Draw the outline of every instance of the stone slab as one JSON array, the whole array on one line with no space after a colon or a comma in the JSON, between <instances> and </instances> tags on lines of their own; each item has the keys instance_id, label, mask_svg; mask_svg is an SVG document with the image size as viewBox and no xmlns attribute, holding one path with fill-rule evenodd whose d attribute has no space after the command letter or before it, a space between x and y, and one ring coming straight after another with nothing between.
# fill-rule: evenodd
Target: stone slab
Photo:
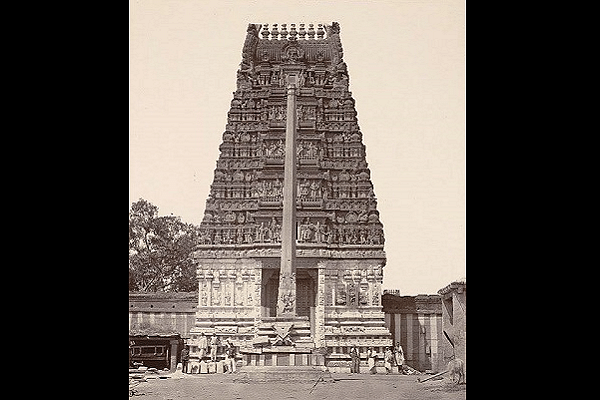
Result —
<instances>
[{"instance_id":1,"label":"stone slab","mask_svg":"<svg viewBox=\"0 0 600 400\"><path fill-rule=\"evenodd\" d=\"M311 353L312 349L313 348L307 347L284 346L273 346L269 348L263 348L262 351L264 353Z\"/></svg>"}]
</instances>

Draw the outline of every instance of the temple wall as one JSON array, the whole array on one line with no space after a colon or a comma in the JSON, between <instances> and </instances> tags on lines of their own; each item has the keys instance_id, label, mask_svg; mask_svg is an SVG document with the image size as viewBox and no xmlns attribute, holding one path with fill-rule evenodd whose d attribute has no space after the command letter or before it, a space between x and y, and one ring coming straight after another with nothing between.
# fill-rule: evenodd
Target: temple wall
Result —
<instances>
[{"instance_id":1,"label":"temple wall","mask_svg":"<svg viewBox=\"0 0 600 400\"><path fill-rule=\"evenodd\" d=\"M198 260L197 276L199 281L198 302L198 308L196 316L196 326L200 328L214 328L217 333L239 333L238 327L243 326L248 330L261 315L261 301L262 267L261 262L254 259L210 259L206 260ZM231 323L214 327L214 321L227 321L231 321Z\"/></svg>"},{"instance_id":2,"label":"temple wall","mask_svg":"<svg viewBox=\"0 0 600 400\"><path fill-rule=\"evenodd\" d=\"M195 326L198 309L198 303L203 296L197 292L188 293L129 293L129 327L130 331L153 324L164 327L178 333L185 338L189 338L189 331ZM365 315L371 315L378 316L385 311L385 319L386 325L393 334L394 342L398 340L397 336L401 330L395 330L394 326L390 324L391 313L403 314L401 317L395 317L394 321L403 327L409 324L406 320L407 313L417 316L417 313L409 310L398 310L393 308L388 294L381 297L382 307L356 306L327 306L327 297L331 296L330 303L333 298L332 292L335 285L332 278L333 274L323 268L319 268L318 272L319 286L315 310L316 330L315 334L316 348L324 345L325 333L333 333L333 325L337 327L336 331L341 333L342 329L337 322L342 316ZM253 299L260 299L260 286L255 283L261 281L261 269L254 271ZM351 346L355 344L352 340L344 342L331 339L336 346ZM254 315L260 315L260 303L254 304ZM414 320L418 321L418 317L413 317L411 321L411 326L415 325ZM208 281L205 286L201 285L208 295ZM241 309L235 306L229 308L234 312ZM412 296L404 296L403 298L415 298ZM363 337L366 335L358 335L358 330L356 337ZM406 331L401 337L407 337ZM344 328L345 333L351 329ZM326 321L334 324L326 325ZM329 295L326 293L329 286ZM200 309L201 314L206 312ZM403 347L407 349L404 342ZM441 334L440 329L437 334Z\"/></svg>"},{"instance_id":3,"label":"temple wall","mask_svg":"<svg viewBox=\"0 0 600 400\"><path fill-rule=\"evenodd\" d=\"M197 308L198 304L196 291L188 293L129 293L129 332L139 332L168 333L168 332L179 333L182 338L189 338L189 331L195 324Z\"/></svg>"},{"instance_id":4,"label":"temple wall","mask_svg":"<svg viewBox=\"0 0 600 400\"><path fill-rule=\"evenodd\" d=\"M332 354L349 354L349 347L357 346L360 352L366 354L368 347L375 347L377 351L383 353L385 346L391 346L392 342L388 331L384 324L384 315L381 304L382 264L382 260L346 260L342 261L330 260L322 262L327 267L324 271L324 336L325 340L324 345L331 349Z\"/></svg>"}]
</instances>

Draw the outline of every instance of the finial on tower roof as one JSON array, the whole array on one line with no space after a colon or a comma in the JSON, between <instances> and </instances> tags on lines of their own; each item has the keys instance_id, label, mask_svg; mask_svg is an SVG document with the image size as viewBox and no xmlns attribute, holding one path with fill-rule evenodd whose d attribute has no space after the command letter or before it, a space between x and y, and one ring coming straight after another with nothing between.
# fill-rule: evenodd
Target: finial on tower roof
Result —
<instances>
[{"instance_id":1,"label":"finial on tower roof","mask_svg":"<svg viewBox=\"0 0 600 400\"><path fill-rule=\"evenodd\" d=\"M278 39L279 33L278 29L277 28L277 24L272 24L273 27L271 31L271 38L274 39Z\"/></svg>"},{"instance_id":2,"label":"finial on tower roof","mask_svg":"<svg viewBox=\"0 0 600 400\"><path fill-rule=\"evenodd\" d=\"M323 28L323 24L318 24L317 35L317 39L323 39L324 35L325 32Z\"/></svg>"},{"instance_id":3,"label":"finial on tower roof","mask_svg":"<svg viewBox=\"0 0 600 400\"><path fill-rule=\"evenodd\" d=\"M247 28L247 32L253 34L257 36L258 32L257 27L257 25L250 23Z\"/></svg>"},{"instance_id":4,"label":"finial on tower roof","mask_svg":"<svg viewBox=\"0 0 600 400\"><path fill-rule=\"evenodd\" d=\"M332 22L331 29L331 33L334 34L339 34L340 32L340 27L338 22Z\"/></svg>"},{"instance_id":5,"label":"finial on tower roof","mask_svg":"<svg viewBox=\"0 0 600 400\"><path fill-rule=\"evenodd\" d=\"M306 34L305 27L304 29L305 24L304 23L300 23L302 24L299 24L299 35L300 39L305 39Z\"/></svg>"},{"instance_id":6,"label":"finial on tower roof","mask_svg":"<svg viewBox=\"0 0 600 400\"><path fill-rule=\"evenodd\" d=\"M263 29L262 33L263 39L268 39L269 33L269 32L268 28L269 24L263 24Z\"/></svg>"},{"instance_id":7,"label":"finial on tower roof","mask_svg":"<svg viewBox=\"0 0 600 400\"><path fill-rule=\"evenodd\" d=\"M291 25L290 32L290 40L296 40L297 32L295 26L295 24L289 24Z\"/></svg>"}]
</instances>

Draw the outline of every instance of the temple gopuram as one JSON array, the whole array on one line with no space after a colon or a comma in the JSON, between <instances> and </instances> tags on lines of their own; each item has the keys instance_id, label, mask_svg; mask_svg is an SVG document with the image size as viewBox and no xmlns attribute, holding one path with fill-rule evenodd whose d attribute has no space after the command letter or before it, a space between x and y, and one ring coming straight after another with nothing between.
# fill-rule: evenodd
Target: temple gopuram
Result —
<instances>
[{"instance_id":1,"label":"temple gopuram","mask_svg":"<svg viewBox=\"0 0 600 400\"><path fill-rule=\"evenodd\" d=\"M201 333L232 339L245 366L336 366L336 361L347 360L350 346L359 346L363 359L369 346L381 353L393 342L386 326L381 303L383 271L386 261L383 230L365 151L342 49L339 23L329 25L297 24L249 24L242 52L242 60L237 75L237 89L233 94L212 183L200 227L201 238L195 252L199 285L195 326L190 330L191 358L198 354L194 344Z\"/></svg>"}]
</instances>

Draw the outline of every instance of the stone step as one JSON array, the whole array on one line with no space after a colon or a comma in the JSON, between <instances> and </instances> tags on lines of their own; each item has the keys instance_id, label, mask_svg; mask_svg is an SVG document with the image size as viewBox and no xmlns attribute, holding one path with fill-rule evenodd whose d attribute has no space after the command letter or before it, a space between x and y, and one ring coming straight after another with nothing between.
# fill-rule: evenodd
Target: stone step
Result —
<instances>
[{"instance_id":1,"label":"stone step","mask_svg":"<svg viewBox=\"0 0 600 400\"><path fill-rule=\"evenodd\" d=\"M310 368L323 366L325 362L324 356L319 354L287 352L263 352L259 354L241 353L242 365L250 367L292 367L296 368L301 367L306 367Z\"/></svg>"},{"instance_id":2,"label":"stone step","mask_svg":"<svg viewBox=\"0 0 600 400\"><path fill-rule=\"evenodd\" d=\"M325 366L244 366L238 369L236 381L244 383L249 382L316 382L320 380L325 381L333 381L331 374Z\"/></svg>"}]
</instances>

